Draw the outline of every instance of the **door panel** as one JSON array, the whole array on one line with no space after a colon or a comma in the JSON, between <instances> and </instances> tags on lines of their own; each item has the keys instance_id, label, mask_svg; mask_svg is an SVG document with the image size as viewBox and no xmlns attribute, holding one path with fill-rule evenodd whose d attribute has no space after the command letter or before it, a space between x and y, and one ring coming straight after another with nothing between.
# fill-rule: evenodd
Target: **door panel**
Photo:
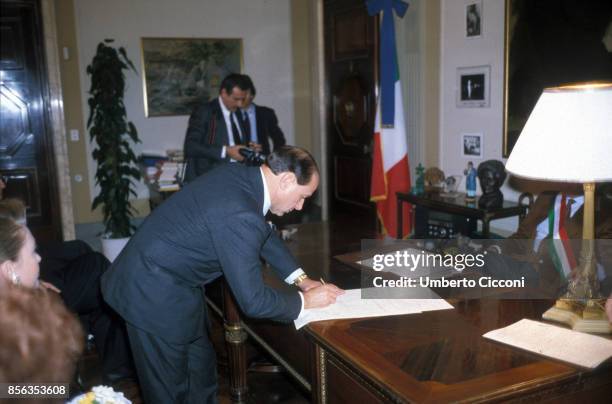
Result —
<instances>
[{"instance_id":1,"label":"door panel","mask_svg":"<svg viewBox=\"0 0 612 404\"><path fill-rule=\"evenodd\" d=\"M4 197L15 197L23 200L27 206L28 225L39 241L55 239L61 239L61 230L51 138L47 119L48 91L42 45L42 26L38 1L14 1L2 0L0 16L1 49L0 54L0 173L7 186L4 192Z\"/></svg>"},{"instance_id":2,"label":"door panel","mask_svg":"<svg viewBox=\"0 0 612 404\"><path fill-rule=\"evenodd\" d=\"M367 226L376 226L376 217L374 205L369 202L369 196L371 176L371 147L375 108L377 19L368 15L364 2L360 0L326 0L324 4L326 59L326 88L328 104L328 132L330 204L330 215L333 221L345 215L360 220Z\"/></svg>"}]
</instances>

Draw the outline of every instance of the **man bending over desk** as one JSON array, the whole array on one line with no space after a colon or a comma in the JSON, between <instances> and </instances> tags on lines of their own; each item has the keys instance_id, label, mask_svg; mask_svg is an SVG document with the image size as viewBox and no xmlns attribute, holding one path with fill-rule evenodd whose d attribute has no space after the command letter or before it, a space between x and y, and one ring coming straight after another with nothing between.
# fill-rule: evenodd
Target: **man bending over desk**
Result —
<instances>
[{"instance_id":1,"label":"man bending over desk","mask_svg":"<svg viewBox=\"0 0 612 404\"><path fill-rule=\"evenodd\" d=\"M134 358L145 401L152 403L201 402L217 402L215 353L206 333L207 318L202 290L204 285L223 275L243 312L250 317L289 321L296 319L304 309L328 306L344 291L331 284L323 285L307 278L291 254L264 219L268 210L279 216L302 207L305 199L314 193L319 183L319 173L315 161L307 151L296 147L284 146L269 155L265 164L258 168L239 164L223 165L199 177L167 200L148 217L102 279L102 289L105 299L126 321ZM301 292L285 293L263 284L260 256L268 262L280 278L299 287Z\"/></svg>"}]
</instances>

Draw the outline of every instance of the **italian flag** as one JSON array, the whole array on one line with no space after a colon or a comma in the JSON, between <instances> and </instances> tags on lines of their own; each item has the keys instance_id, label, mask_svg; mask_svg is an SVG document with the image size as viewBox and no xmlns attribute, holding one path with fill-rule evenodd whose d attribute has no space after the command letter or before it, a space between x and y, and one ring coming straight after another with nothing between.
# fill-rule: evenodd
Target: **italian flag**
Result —
<instances>
[{"instance_id":1,"label":"italian flag","mask_svg":"<svg viewBox=\"0 0 612 404\"><path fill-rule=\"evenodd\" d=\"M406 2L399 0L368 0L366 3L369 14L381 16L380 35L380 96L378 97L373 140L373 158L370 200L376 203L378 217L381 223L382 233L394 238L398 237L397 218L397 201L396 192L410 192L410 179L401 86L397 60L394 24L394 13L401 17L405 16L408 6ZM403 202L403 234L411 234L411 229L410 217L411 207Z\"/></svg>"},{"instance_id":2,"label":"italian flag","mask_svg":"<svg viewBox=\"0 0 612 404\"><path fill-rule=\"evenodd\" d=\"M397 203L396 192L409 192L411 187L404 116L403 111L401 84L399 78L395 81L394 90L394 114L393 125L381 125L381 101L379 96L377 107L373 143L373 156L371 190L370 200L376 203L377 209L377 214L381 224L383 234L396 238L398 234L397 223ZM403 235L409 235L411 231L411 206L403 202Z\"/></svg>"},{"instance_id":3,"label":"italian flag","mask_svg":"<svg viewBox=\"0 0 612 404\"><path fill-rule=\"evenodd\" d=\"M549 235L551 235L550 246L550 251L552 260L557 270L563 278L568 279L573 275L572 272L577 265L573 250L565 228L565 218L569 217L568 212L570 208L567 204L567 196L564 194L559 194L555 199L555 203L549 213ZM560 212L557 214L554 212Z\"/></svg>"}]
</instances>

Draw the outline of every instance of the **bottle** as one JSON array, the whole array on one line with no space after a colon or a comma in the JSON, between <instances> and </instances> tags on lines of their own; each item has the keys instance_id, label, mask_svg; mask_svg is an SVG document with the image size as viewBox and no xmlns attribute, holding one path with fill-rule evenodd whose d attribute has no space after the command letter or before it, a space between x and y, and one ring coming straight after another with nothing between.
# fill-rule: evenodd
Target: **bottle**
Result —
<instances>
[{"instance_id":1,"label":"bottle","mask_svg":"<svg viewBox=\"0 0 612 404\"><path fill-rule=\"evenodd\" d=\"M466 175L466 201L471 202L475 201L476 195L476 180L477 172L473 165L473 164L470 160L467 167L464 171L464 175Z\"/></svg>"}]
</instances>

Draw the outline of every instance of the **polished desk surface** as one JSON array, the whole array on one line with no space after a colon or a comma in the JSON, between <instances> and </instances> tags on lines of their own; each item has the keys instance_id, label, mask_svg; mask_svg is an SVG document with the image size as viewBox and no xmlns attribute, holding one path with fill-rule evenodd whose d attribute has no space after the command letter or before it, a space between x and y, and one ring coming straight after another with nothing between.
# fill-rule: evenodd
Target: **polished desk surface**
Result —
<instances>
[{"instance_id":1,"label":"polished desk surface","mask_svg":"<svg viewBox=\"0 0 612 404\"><path fill-rule=\"evenodd\" d=\"M353 366L367 379L400 401L451 401L467 399L486 400L530 393L545 387L557 386L562 390L567 383L604 383L603 379L612 382L612 365L608 363L591 372L525 352L484 339L481 334L508 325L523 318L539 320L541 315L554 302L543 300L518 300L477 299L465 301L451 301L455 309L410 315L366 319L340 320L312 323L303 330L296 331L294 325L242 318L253 334L292 368L294 375L306 388L311 386L312 359L309 354L313 348L306 334L318 344ZM360 287L360 271L331 257L361 250L361 239L372 238L372 232L360 230L358 224L353 226L316 223L299 225L298 231L287 244L307 273L314 279L321 277L346 289ZM295 289L276 278L268 268L264 273L265 282L282 289Z\"/></svg>"},{"instance_id":2,"label":"polished desk surface","mask_svg":"<svg viewBox=\"0 0 612 404\"><path fill-rule=\"evenodd\" d=\"M410 315L365 319L326 321L310 324L306 330L320 346L334 354L365 379L374 384L392 401L411 402L485 401L529 396L533 398L544 391L552 397L583 388L599 390L603 397L612 395L612 364L608 362L595 371L588 371L485 339L481 335L491 330L506 326L523 318L539 320L542 313L551 306L552 301L532 301L483 299L454 303L455 309Z\"/></svg>"}]
</instances>

